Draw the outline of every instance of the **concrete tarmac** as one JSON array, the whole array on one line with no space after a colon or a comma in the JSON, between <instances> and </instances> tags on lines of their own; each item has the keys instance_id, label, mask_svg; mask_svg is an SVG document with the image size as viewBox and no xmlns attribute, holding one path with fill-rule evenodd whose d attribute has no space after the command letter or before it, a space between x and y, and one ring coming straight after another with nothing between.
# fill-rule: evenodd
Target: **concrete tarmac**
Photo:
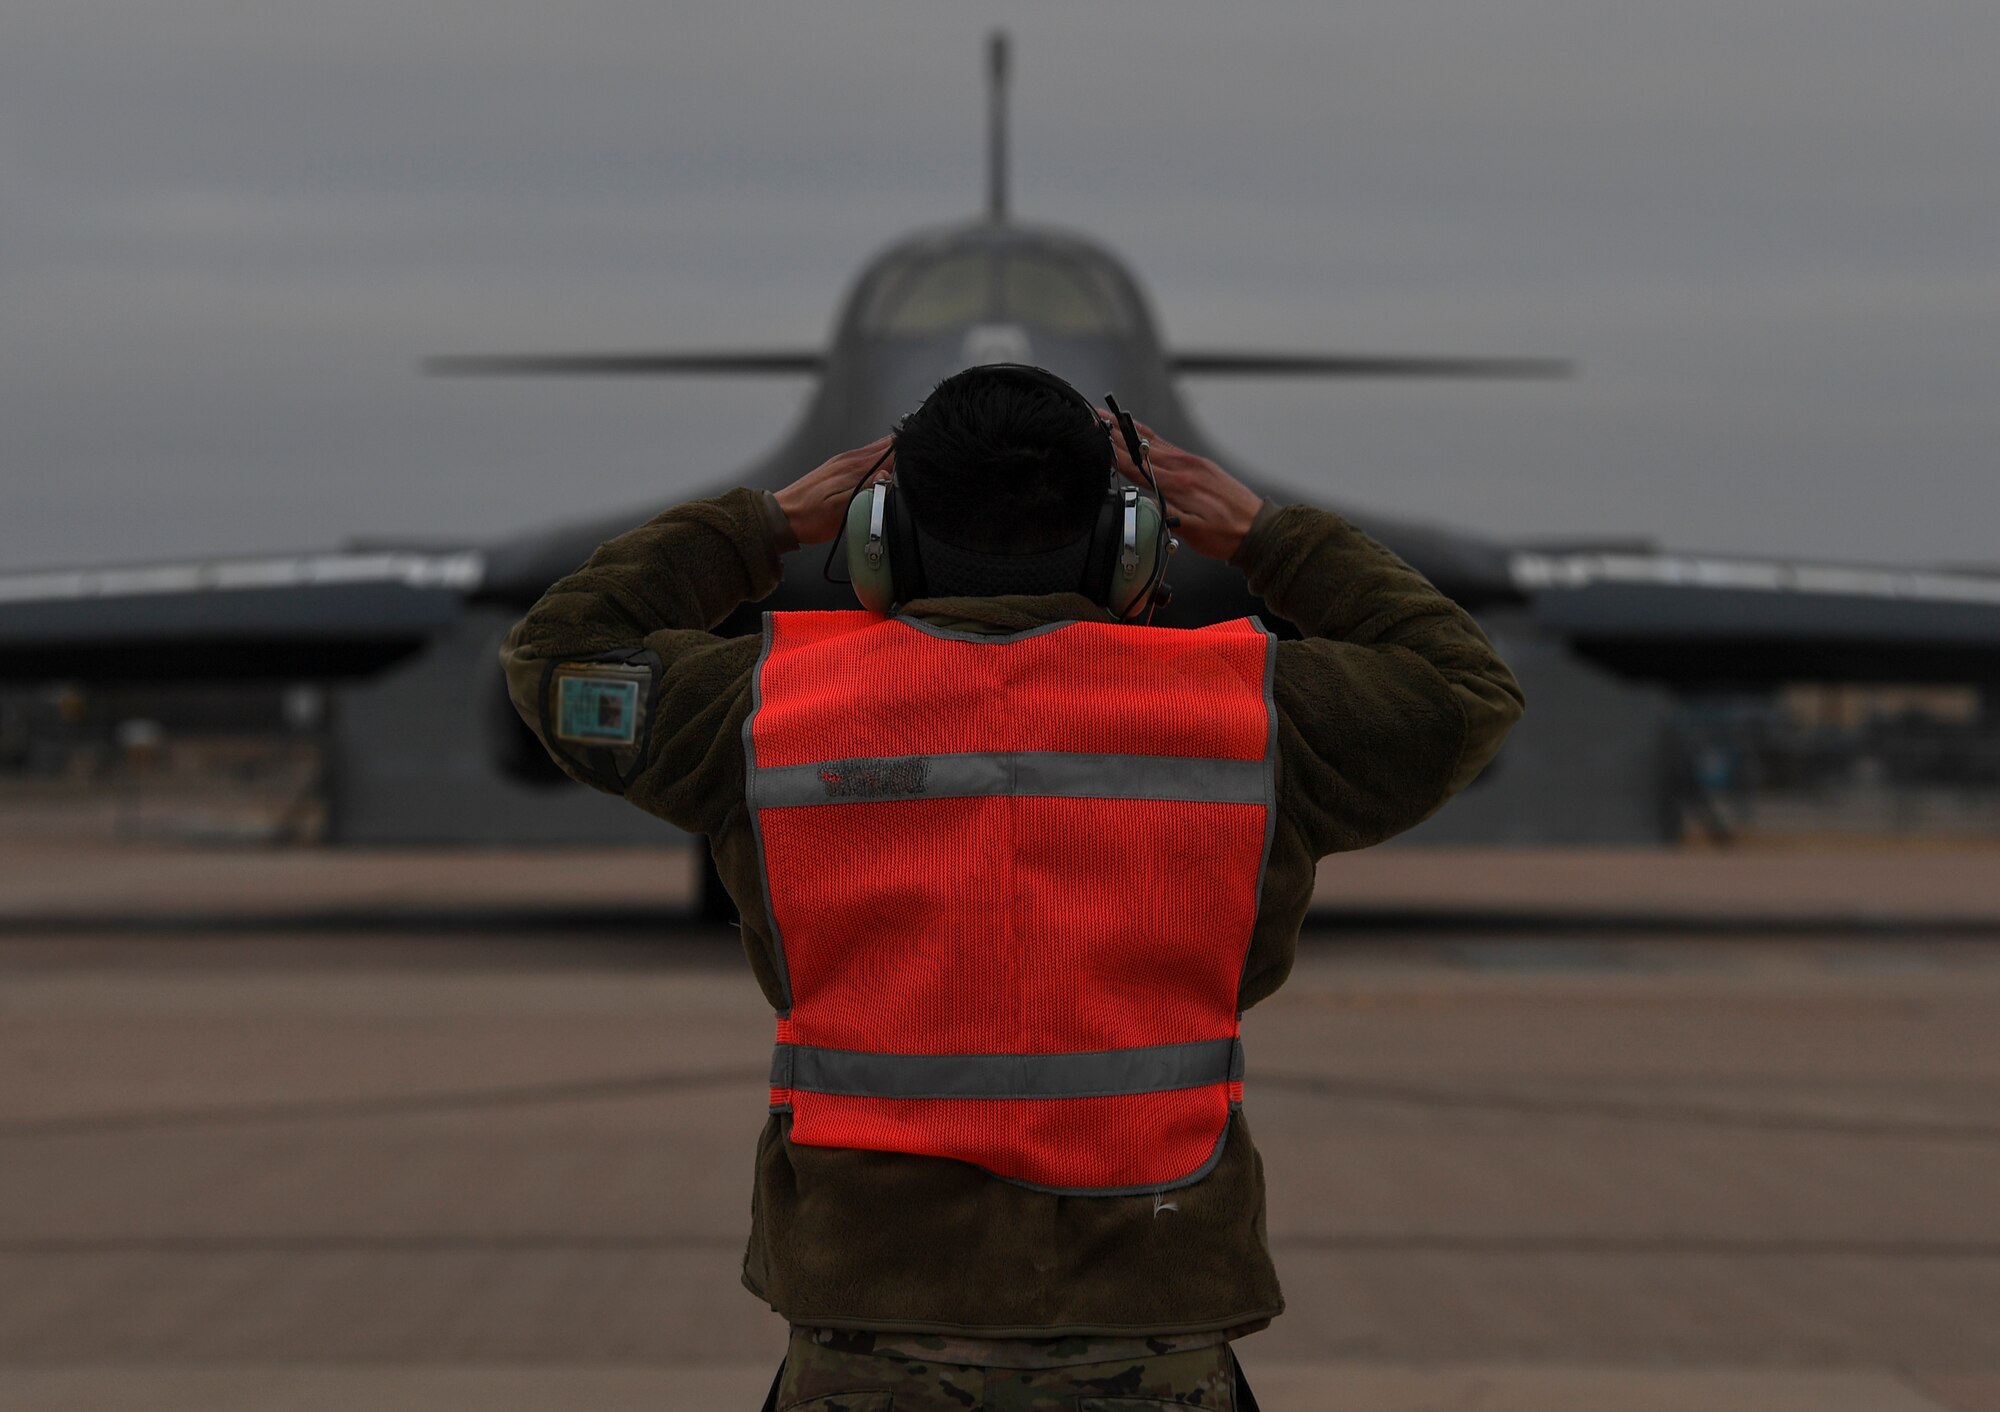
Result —
<instances>
[{"instance_id":1,"label":"concrete tarmac","mask_svg":"<svg viewBox=\"0 0 2000 1412\"><path fill-rule=\"evenodd\" d=\"M783 1347L784 1324L738 1283L771 1022L730 934L606 907L589 858L530 854L476 885L483 854L402 855L370 873L365 855L125 850L92 858L10 844L0 856L0 1409L756 1408ZM1378 855L1410 899L1449 898L1449 916L1412 928L1375 903L1308 935L1290 985L1246 1018L1247 1112L1270 1176L1270 1234L1290 1307L1238 1350L1266 1408L1401 1412L1444 1408L1867 1412L2000 1408L2000 887L1960 855L1941 884L1888 855L1734 869L1704 893L1684 859L1623 855L1624 895L1603 879L1565 914L1502 865L1486 892L1466 881L1487 863L1411 852ZM685 864L666 857L645 887L685 889ZM1799 896L1803 878L1838 876L1849 891Z\"/></svg>"}]
</instances>

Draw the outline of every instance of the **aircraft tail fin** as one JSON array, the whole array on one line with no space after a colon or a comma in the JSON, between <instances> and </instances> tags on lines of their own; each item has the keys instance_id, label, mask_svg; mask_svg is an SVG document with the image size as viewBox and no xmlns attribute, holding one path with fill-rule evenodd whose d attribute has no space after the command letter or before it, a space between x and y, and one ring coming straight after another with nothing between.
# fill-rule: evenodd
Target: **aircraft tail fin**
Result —
<instances>
[{"instance_id":1,"label":"aircraft tail fin","mask_svg":"<svg viewBox=\"0 0 2000 1412\"><path fill-rule=\"evenodd\" d=\"M1010 64L1010 37L1004 29L990 33L988 45L988 219L995 224L1005 224L1008 218L1008 87Z\"/></svg>"}]
</instances>

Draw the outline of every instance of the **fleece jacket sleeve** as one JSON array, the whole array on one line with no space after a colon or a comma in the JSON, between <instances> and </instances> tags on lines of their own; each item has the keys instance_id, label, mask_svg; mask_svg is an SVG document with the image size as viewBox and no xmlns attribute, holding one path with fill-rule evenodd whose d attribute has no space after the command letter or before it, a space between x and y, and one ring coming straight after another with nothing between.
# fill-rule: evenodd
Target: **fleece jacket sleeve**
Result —
<instances>
[{"instance_id":1,"label":"fleece jacket sleeve","mask_svg":"<svg viewBox=\"0 0 2000 1412\"><path fill-rule=\"evenodd\" d=\"M1279 710L1281 827L1295 833L1294 846L1313 858L1377 843L1429 817L1487 764L1524 708L1520 687L1472 618L1408 564L1336 514L1300 504L1276 511L1267 505L1236 557L1254 592L1304 633L1304 640L1279 643L1274 685Z\"/></svg>"},{"instance_id":2,"label":"fleece jacket sleeve","mask_svg":"<svg viewBox=\"0 0 2000 1412\"><path fill-rule=\"evenodd\" d=\"M547 663L648 651L658 659L646 735L618 790L631 802L690 832L718 834L731 811L743 807L744 769L740 732L749 710L749 683L759 646L758 638L722 638L709 631L740 604L767 596L779 582L781 553L797 545L770 493L742 488L710 500L685 503L604 544L575 572L556 582L513 628L500 652L511 698L523 718L541 737ZM600 790L614 787L600 774L585 770L543 735L553 759L575 778Z\"/></svg>"}]
</instances>

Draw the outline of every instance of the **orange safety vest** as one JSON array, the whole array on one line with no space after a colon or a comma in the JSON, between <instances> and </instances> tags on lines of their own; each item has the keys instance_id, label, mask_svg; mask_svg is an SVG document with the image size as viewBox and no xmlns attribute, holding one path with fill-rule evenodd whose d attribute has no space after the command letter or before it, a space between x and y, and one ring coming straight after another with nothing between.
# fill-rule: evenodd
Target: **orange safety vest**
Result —
<instances>
[{"instance_id":1,"label":"orange safety vest","mask_svg":"<svg viewBox=\"0 0 2000 1412\"><path fill-rule=\"evenodd\" d=\"M1243 1089L1238 997L1275 818L1274 640L1251 618L1191 631L1078 621L988 637L854 611L767 614L745 739L750 803L786 1008L779 1013L769 1104L791 1114L790 1141L956 1158L1031 1188L1082 1194L1150 1193L1198 1181L1216 1162Z\"/></svg>"}]
</instances>

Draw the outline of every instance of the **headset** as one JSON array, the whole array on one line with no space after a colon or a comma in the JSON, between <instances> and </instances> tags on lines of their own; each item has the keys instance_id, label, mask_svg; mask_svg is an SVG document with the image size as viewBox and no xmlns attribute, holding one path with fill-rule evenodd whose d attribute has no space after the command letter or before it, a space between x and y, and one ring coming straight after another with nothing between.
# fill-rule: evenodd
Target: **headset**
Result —
<instances>
[{"instance_id":1,"label":"headset","mask_svg":"<svg viewBox=\"0 0 2000 1412\"><path fill-rule=\"evenodd\" d=\"M1178 518L1170 514L1150 465L1147 441L1138 434L1134 420L1108 393L1105 400L1133 461L1153 493L1150 497L1118 475L1110 428L1099 418L1095 406L1068 382L1045 369L1024 364L993 364L980 367L1052 390L1072 401L1103 430L1108 481L1076 588L1124 622L1169 601L1172 589L1165 581L1169 558L1178 548ZM867 610L887 615L901 604L927 595L928 590L915 519L893 473L878 480L877 473L894 453L894 434L890 446L857 484L848 506L843 530L850 581L858 599ZM967 559L983 561L998 571L1041 556L953 552Z\"/></svg>"}]
</instances>

